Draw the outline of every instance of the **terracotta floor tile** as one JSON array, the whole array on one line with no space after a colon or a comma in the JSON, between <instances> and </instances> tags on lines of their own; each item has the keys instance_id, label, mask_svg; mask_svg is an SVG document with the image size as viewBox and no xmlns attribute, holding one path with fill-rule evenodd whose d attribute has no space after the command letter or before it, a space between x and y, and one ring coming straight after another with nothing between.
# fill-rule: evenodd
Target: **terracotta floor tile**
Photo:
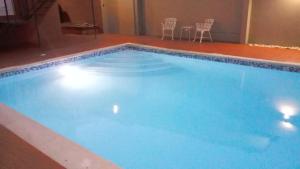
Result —
<instances>
[{"instance_id":1,"label":"terracotta floor tile","mask_svg":"<svg viewBox=\"0 0 300 169\"><path fill-rule=\"evenodd\" d=\"M100 34L95 40L93 36L68 35L64 37L58 42L47 48L35 48L31 46L25 46L15 49L9 49L0 51L0 68L30 63L74 53L92 49L104 47L130 42L167 48L194 51L200 52L217 53L239 56L249 58L253 58L264 59L283 62L289 62L300 63L300 51L298 50L272 48L256 47L242 44L224 43L214 43L206 42L202 44L196 42L173 40L175 41L167 40L162 41L159 37L137 36L131 36L107 34ZM46 56L41 56L42 52L46 54Z\"/></svg>"}]
</instances>

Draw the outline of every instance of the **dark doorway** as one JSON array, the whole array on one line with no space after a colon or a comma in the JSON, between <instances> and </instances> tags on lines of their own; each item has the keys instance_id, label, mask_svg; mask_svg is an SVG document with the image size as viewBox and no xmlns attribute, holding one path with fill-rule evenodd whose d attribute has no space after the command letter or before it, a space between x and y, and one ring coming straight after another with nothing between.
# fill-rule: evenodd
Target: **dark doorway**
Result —
<instances>
[{"instance_id":1,"label":"dark doorway","mask_svg":"<svg viewBox=\"0 0 300 169\"><path fill-rule=\"evenodd\" d=\"M134 6L135 18L135 34L138 35L144 35L146 34L145 21L145 4L144 0L135 0Z\"/></svg>"}]
</instances>

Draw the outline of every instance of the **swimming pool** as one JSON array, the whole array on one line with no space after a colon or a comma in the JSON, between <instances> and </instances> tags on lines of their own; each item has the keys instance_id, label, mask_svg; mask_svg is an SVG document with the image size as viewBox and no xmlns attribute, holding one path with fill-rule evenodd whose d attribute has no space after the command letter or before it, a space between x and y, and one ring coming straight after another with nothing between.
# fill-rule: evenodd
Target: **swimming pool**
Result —
<instances>
[{"instance_id":1,"label":"swimming pool","mask_svg":"<svg viewBox=\"0 0 300 169\"><path fill-rule=\"evenodd\" d=\"M112 161L123 169L300 169L300 135L298 129L300 125L300 119L298 115L300 103L300 78L299 67L251 60L245 60L235 57L229 57L173 51L135 45L126 45L112 49L102 50L90 54L33 66L2 73L0 81L0 101L45 126L101 156Z\"/></svg>"}]
</instances>

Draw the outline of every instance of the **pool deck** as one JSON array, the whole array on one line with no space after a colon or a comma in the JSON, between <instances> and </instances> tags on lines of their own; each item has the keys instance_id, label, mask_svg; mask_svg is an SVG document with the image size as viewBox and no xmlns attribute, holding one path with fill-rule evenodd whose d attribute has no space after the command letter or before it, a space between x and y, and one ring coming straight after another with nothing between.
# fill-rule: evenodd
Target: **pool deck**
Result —
<instances>
[{"instance_id":1,"label":"pool deck","mask_svg":"<svg viewBox=\"0 0 300 169\"><path fill-rule=\"evenodd\" d=\"M205 42L201 44L196 42L173 40L162 40L158 37L138 36L131 36L107 34L101 34L95 39L91 36L65 36L58 42L47 48L36 48L29 46L23 46L19 48L0 50L0 68L21 65L45 60L58 57L69 54L76 53L88 50L126 43L135 43L149 45L159 47L192 51L199 52L215 53L238 56L247 58L262 59L274 61L294 63L300 63L300 50L271 48L251 46L242 44L224 43L215 43Z\"/></svg>"},{"instance_id":2,"label":"pool deck","mask_svg":"<svg viewBox=\"0 0 300 169\"><path fill-rule=\"evenodd\" d=\"M34 148L29 144L22 139L5 128L4 126L0 125L0 139L1 137L0 144L0 168L7 169L38 169L65 169L65 168L51 159L35 148Z\"/></svg>"},{"instance_id":3,"label":"pool deck","mask_svg":"<svg viewBox=\"0 0 300 169\"><path fill-rule=\"evenodd\" d=\"M0 103L0 169L21 169L25 167L32 169L60 169L64 168L71 169L121 169L111 162L100 157L79 145L54 132L31 119Z\"/></svg>"}]
</instances>

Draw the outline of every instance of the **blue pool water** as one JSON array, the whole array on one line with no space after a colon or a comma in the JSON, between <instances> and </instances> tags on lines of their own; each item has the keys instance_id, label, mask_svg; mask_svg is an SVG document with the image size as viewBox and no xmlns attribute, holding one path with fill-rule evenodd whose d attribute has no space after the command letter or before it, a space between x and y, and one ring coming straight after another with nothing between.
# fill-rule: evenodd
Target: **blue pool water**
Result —
<instances>
[{"instance_id":1,"label":"blue pool water","mask_svg":"<svg viewBox=\"0 0 300 169\"><path fill-rule=\"evenodd\" d=\"M125 169L300 169L300 136L299 132L300 122L300 73L295 73L245 66L172 56L168 55L129 49L58 66L0 79L0 101L49 128L81 145Z\"/></svg>"}]
</instances>

